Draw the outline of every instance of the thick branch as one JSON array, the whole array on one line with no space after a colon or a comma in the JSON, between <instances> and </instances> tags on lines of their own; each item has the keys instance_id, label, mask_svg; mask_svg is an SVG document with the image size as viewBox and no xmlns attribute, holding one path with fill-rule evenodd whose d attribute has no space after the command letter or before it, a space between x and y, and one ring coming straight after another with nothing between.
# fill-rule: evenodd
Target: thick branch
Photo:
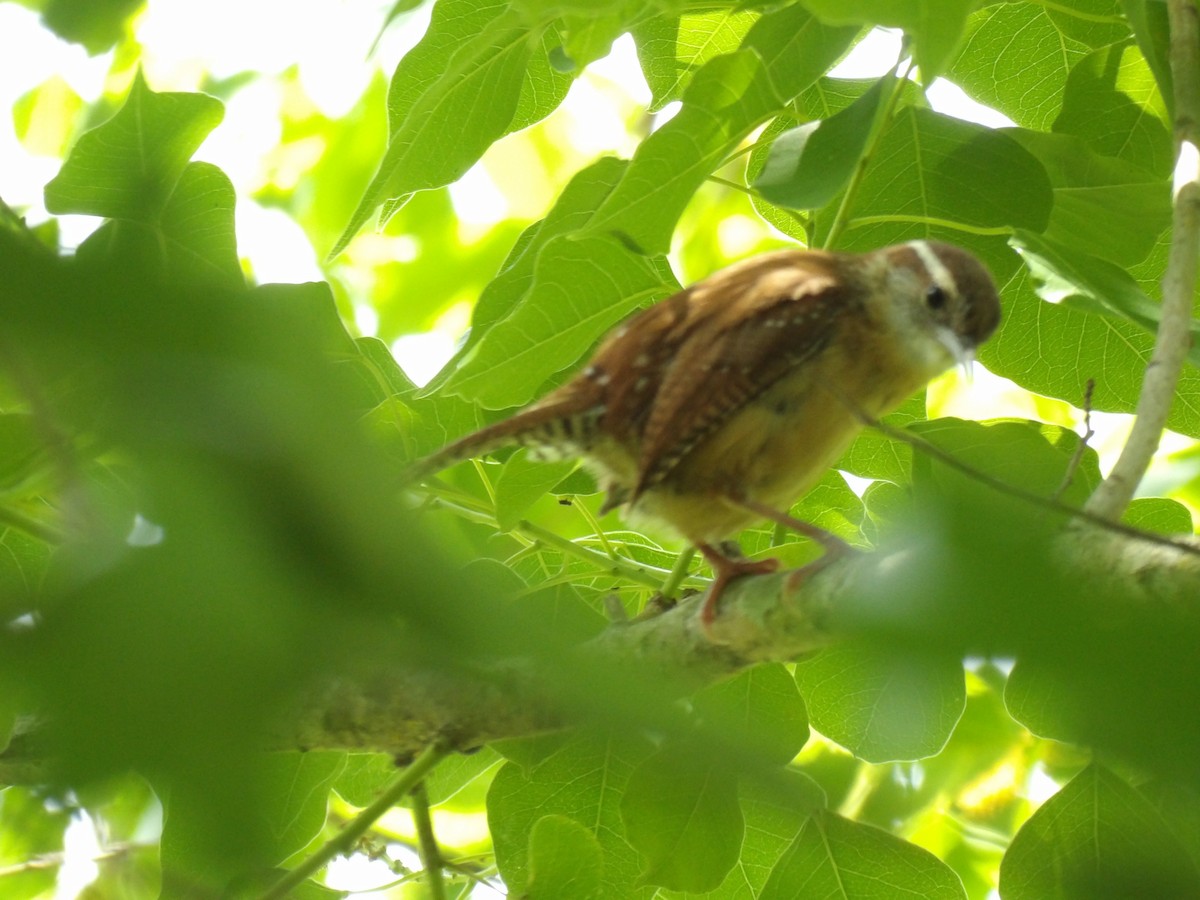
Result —
<instances>
[{"instance_id":1,"label":"thick branch","mask_svg":"<svg viewBox=\"0 0 1200 900\"><path fill-rule=\"evenodd\" d=\"M1158 446L1190 342L1190 324L1200 248L1200 37L1196 0L1168 0L1171 33L1170 58L1173 77L1177 150L1174 184L1174 210L1171 247L1163 283L1162 313L1155 348L1144 378L1133 430L1113 470L1088 501L1087 511L1115 521L1129 503Z\"/></svg>"},{"instance_id":2,"label":"thick branch","mask_svg":"<svg viewBox=\"0 0 1200 900\"><path fill-rule=\"evenodd\" d=\"M598 706L613 704L627 677L635 686L632 693L660 691L659 700L682 695L760 662L793 660L840 639L862 625L864 609L879 622L906 613L888 605L902 602L898 582L906 579L911 593L935 595L944 572L930 570L929 558L918 549L859 555L829 566L806 580L785 573L744 579L729 586L710 636L703 633L697 612L701 597L694 596L655 618L613 625L569 657L557 660L553 673L530 661L460 673L396 670L367 682L342 682L304 698L302 713L276 734L277 746L410 753L438 737L461 750L497 739L526 736L583 722L597 713L557 687L580 681L605 694ZM1084 524L1063 534L1047 558L1064 571L1063 582L1075 585L1087 598L1115 591L1130 612L1194 619L1196 596L1200 596L1200 555ZM1013 629L1037 633L1040 641L1053 623L1027 621L1028 607L1015 606L1005 612ZM943 585L941 591L961 594L961 586ZM934 633L940 624L914 627ZM618 715L638 714L623 707Z\"/></svg>"}]
</instances>

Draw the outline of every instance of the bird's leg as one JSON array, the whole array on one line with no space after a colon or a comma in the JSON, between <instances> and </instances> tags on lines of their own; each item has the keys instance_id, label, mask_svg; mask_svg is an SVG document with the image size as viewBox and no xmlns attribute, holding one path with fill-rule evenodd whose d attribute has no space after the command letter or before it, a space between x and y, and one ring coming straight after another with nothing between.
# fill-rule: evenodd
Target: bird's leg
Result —
<instances>
[{"instance_id":1,"label":"bird's leg","mask_svg":"<svg viewBox=\"0 0 1200 900\"><path fill-rule=\"evenodd\" d=\"M825 551L824 555L795 572L797 579L803 579L848 554L855 552L853 547L841 538L819 527L795 518L768 505L743 497L726 495L726 501L793 530L819 543ZM701 611L701 623L707 631L715 618L719 599L728 582L745 575L772 573L778 569L779 562L775 559L753 561L740 558L725 543L718 548L704 543L696 545L713 569L716 578Z\"/></svg>"},{"instance_id":2,"label":"bird's leg","mask_svg":"<svg viewBox=\"0 0 1200 900\"><path fill-rule=\"evenodd\" d=\"M715 579L706 598L700 614L702 627L707 631L715 618L718 601L728 583L744 575L772 573L778 569L778 560L770 559L756 561L748 560L730 554L724 544L720 548L704 543L698 543L697 548L703 555L714 571Z\"/></svg>"},{"instance_id":3,"label":"bird's leg","mask_svg":"<svg viewBox=\"0 0 1200 900\"><path fill-rule=\"evenodd\" d=\"M727 502L739 506L760 516L799 533L817 542L824 548L826 555L836 559L854 551L853 547L841 538L822 528L795 518L768 505L746 498L728 495Z\"/></svg>"}]
</instances>

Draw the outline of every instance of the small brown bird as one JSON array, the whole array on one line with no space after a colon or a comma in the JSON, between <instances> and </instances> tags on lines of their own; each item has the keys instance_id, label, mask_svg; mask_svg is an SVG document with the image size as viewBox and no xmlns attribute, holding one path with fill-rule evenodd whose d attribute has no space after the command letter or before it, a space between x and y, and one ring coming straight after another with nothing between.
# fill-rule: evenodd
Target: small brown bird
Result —
<instances>
[{"instance_id":1,"label":"small brown bird","mask_svg":"<svg viewBox=\"0 0 1200 900\"><path fill-rule=\"evenodd\" d=\"M669 525L706 555L717 576L701 614L706 626L713 619L721 590L734 576L775 570L776 560L749 562L723 552L720 543L755 522L770 518L819 539L828 550L845 546L835 537L786 515L786 509L820 479L867 422L887 413L957 361L967 362L1000 323L1000 303L988 271L972 254L949 244L918 240L859 255L806 250L772 252L737 263L633 316L610 334L580 375L510 418L462 438L416 464L410 475L418 479L463 459L515 442L551 455L580 455L608 492L605 509L623 505L634 518L646 516Z\"/></svg>"}]
</instances>

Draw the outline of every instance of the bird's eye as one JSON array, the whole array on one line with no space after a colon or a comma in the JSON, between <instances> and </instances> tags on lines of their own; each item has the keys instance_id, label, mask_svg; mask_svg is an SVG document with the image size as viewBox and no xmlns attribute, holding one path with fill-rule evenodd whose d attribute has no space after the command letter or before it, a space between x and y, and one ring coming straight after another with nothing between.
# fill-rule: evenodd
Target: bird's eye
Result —
<instances>
[{"instance_id":1,"label":"bird's eye","mask_svg":"<svg viewBox=\"0 0 1200 900\"><path fill-rule=\"evenodd\" d=\"M947 305L948 299L947 293L940 285L934 284L927 289L926 296L926 303L931 310L937 311L942 309Z\"/></svg>"}]
</instances>

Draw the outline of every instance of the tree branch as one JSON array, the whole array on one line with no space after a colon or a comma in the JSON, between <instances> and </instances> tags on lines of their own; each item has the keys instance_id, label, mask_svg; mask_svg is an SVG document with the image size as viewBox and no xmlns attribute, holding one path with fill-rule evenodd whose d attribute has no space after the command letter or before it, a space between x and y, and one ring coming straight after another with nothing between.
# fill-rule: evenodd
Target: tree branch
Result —
<instances>
[{"instance_id":1,"label":"tree branch","mask_svg":"<svg viewBox=\"0 0 1200 900\"><path fill-rule=\"evenodd\" d=\"M1195 0L1169 0L1170 38L1170 60L1173 77L1177 151L1174 178L1174 209L1171 246L1163 284L1162 313L1154 352L1146 370L1133 429L1114 468L1085 505L1088 512L1111 520L1119 517L1132 498L1158 446L1190 342L1190 324L1197 273L1197 257L1200 252L1200 30Z\"/></svg>"}]
</instances>

